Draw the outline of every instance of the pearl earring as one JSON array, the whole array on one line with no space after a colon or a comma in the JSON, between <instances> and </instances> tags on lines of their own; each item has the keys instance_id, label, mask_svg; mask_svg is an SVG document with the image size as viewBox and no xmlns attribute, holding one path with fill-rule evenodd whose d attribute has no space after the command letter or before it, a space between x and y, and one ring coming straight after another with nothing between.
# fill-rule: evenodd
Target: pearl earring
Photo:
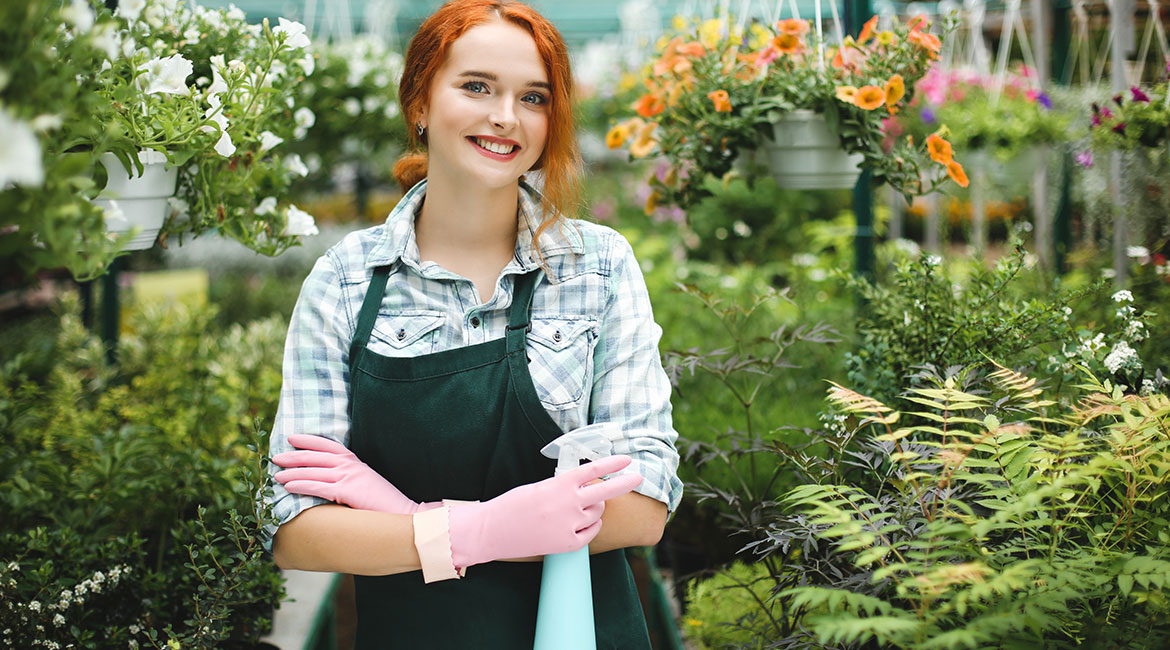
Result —
<instances>
[{"instance_id":1,"label":"pearl earring","mask_svg":"<svg viewBox=\"0 0 1170 650\"><path fill-rule=\"evenodd\" d=\"M423 137L425 133L426 129L421 123L416 123L416 131L419 138Z\"/></svg>"}]
</instances>

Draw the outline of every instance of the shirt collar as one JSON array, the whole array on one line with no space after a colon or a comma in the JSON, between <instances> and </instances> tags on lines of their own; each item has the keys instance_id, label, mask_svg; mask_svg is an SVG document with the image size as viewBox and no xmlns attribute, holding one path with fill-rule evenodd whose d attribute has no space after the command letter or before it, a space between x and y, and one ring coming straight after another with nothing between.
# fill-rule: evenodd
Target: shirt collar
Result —
<instances>
[{"instance_id":1,"label":"shirt collar","mask_svg":"<svg viewBox=\"0 0 1170 650\"><path fill-rule=\"evenodd\" d=\"M421 260L416 241L414 223L425 196L427 183L425 178L409 190L390 213L386 221L383 236L367 256L365 266L370 268L392 264L400 260L413 262L417 266ZM542 198L540 192L521 179L520 184L517 237L515 259L526 272L538 267L540 259L533 244L533 237L541 222ZM581 234L572 224L562 219L558 226L547 229L540 237L540 249L546 261L554 257L572 253L578 255L584 254L584 244Z\"/></svg>"}]
</instances>

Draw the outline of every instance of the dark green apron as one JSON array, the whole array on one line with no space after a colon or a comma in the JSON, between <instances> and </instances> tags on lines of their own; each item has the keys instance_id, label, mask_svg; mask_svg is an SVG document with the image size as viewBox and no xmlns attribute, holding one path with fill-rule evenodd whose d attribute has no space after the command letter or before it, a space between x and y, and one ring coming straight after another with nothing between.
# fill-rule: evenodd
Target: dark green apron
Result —
<instances>
[{"instance_id":1,"label":"dark green apron","mask_svg":"<svg viewBox=\"0 0 1170 650\"><path fill-rule=\"evenodd\" d=\"M411 358L391 358L372 353L366 346L384 294L390 267L378 267L365 296L350 352L350 450L418 503L445 499L487 501L519 485L552 477L555 463L541 455L540 448L563 433L540 402L528 370L525 344L532 296L540 271L516 277L505 338ZM540 562L496 562L470 567L465 578L424 584L421 572L372 577L356 576L357 649L401 648L410 650L471 649L517 650L532 648L542 568ZM591 563L598 649L650 649L645 622L624 550L592 555Z\"/></svg>"}]
</instances>

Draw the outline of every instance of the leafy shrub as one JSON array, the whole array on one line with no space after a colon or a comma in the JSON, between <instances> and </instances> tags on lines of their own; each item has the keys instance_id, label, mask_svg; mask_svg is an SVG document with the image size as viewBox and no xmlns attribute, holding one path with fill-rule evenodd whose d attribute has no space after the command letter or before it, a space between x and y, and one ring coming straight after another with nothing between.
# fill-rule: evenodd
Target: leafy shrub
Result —
<instances>
[{"instance_id":1,"label":"leafy shrub","mask_svg":"<svg viewBox=\"0 0 1170 650\"><path fill-rule=\"evenodd\" d=\"M260 453L266 437L257 426L275 415L284 324L275 318L222 330L214 326L215 310L174 306L134 314L135 334L124 336L118 350L119 366L108 365L103 345L79 324L75 304L65 307L54 365L42 381L27 374L28 356L17 355L0 370L0 574L0 627L9 646L32 647L38 643L91 648L157 646L170 640L199 648L251 647L271 624L271 613L283 592L280 575L263 546L262 527L270 518L258 499L266 474Z\"/></svg>"},{"instance_id":2,"label":"leafy shrub","mask_svg":"<svg viewBox=\"0 0 1170 650\"><path fill-rule=\"evenodd\" d=\"M863 588L847 588L840 579L788 589L782 595L814 613L806 617L808 643L852 648L871 641L898 648L1031 648L1100 647L1161 648L1170 643L1166 589L1170 582L1170 504L1165 498L1170 477L1170 399L1160 393L1140 398L1088 376L1080 401L1067 409L1044 397L1035 380L999 365L988 377L963 388L960 377L933 377L933 388L911 388L907 399L919 410L905 414L859 393L834 385L829 400L856 423L860 448L871 457L858 480L816 482L793 489L784 501L809 519L819 539L833 541L833 554L848 559L850 573L864 578ZM907 415L932 423L897 427Z\"/></svg>"},{"instance_id":3,"label":"leafy shrub","mask_svg":"<svg viewBox=\"0 0 1170 650\"><path fill-rule=\"evenodd\" d=\"M759 647L768 636L767 631L775 623L776 607L772 600L772 581L764 564L737 562L709 579L695 579L689 583L687 593L688 609L682 625L689 639L697 642L705 650L716 650L727 647Z\"/></svg>"},{"instance_id":4,"label":"leafy shrub","mask_svg":"<svg viewBox=\"0 0 1170 650\"><path fill-rule=\"evenodd\" d=\"M898 400L897 393L917 367L928 365L941 368L979 363L986 357L1009 360L1012 365L1035 363L1044 358L1045 347L1075 339L1069 305L1096 290L1097 286L1063 294L1024 296L1020 285L1027 258L1022 247L1000 261L990 270L978 264L962 283L956 282L943 268L939 257L925 255L914 261L899 262L890 282L878 285L861 278L847 277L845 281L859 292L866 305L859 312L856 325L859 341L856 351L846 354L847 381L859 391L886 402Z\"/></svg>"}]
</instances>

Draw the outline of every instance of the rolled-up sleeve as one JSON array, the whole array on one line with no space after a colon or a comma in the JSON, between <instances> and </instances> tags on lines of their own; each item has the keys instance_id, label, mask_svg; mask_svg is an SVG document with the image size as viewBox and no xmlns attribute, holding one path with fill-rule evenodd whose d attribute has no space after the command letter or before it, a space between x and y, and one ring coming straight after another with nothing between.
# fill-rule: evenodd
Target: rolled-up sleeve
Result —
<instances>
[{"instance_id":1,"label":"rolled-up sleeve","mask_svg":"<svg viewBox=\"0 0 1170 650\"><path fill-rule=\"evenodd\" d=\"M332 252L319 259L304 282L291 318L284 351L280 399L270 438L270 454L274 455L294 449L288 441L289 434L298 433L320 435L347 445L349 436L348 395L349 391L348 344L352 337L352 327L345 306L341 280ZM271 479L273 512L280 526L286 523L308 508L330 502L317 497L290 493L280 484ZM270 465L270 475L281 468ZM267 532L275 535L274 527Z\"/></svg>"},{"instance_id":2,"label":"rolled-up sleeve","mask_svg":"<svg viewBox=\"0 0 1170 650\"><path fill-rule=\"evenodd\" d=\"M646 283L631 247L623 237L614 232L610 256L609 293L594 357L594 382L592 387L590 420L594 423L608 422L620 424L624 435L615 441L614 453L630 455L633 460L632 465L621 473L637 472L645 478L636 491L664 503L672 513L681 501L683 486L677 474L679 456L674 444L678 436L672 426L669 380L662 366L658 345L663 330L654 321Z\"/></svg>"}]
</instances>

